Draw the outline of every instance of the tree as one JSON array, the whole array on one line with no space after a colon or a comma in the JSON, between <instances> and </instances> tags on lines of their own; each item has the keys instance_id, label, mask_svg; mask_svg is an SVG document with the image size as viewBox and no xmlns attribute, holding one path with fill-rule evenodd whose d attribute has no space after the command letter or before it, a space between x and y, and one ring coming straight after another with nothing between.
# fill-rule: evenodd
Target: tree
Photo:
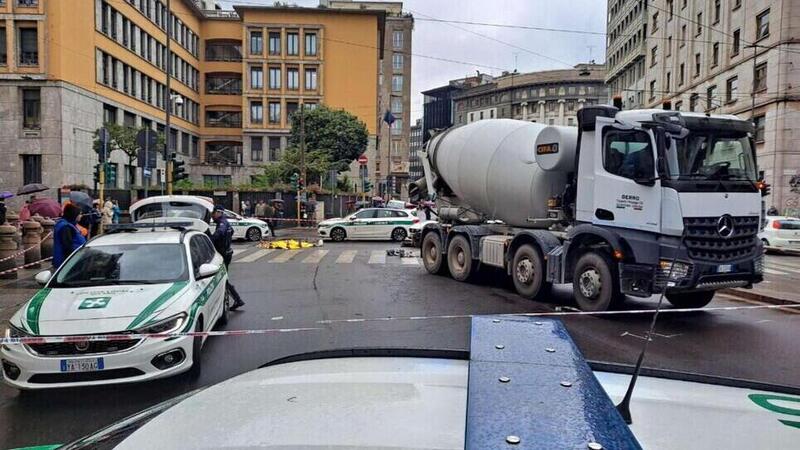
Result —
<instances>
[{"instance_id":1,"label":"tree","mask_svg":"<svg viewBox=\"0 0 800 450\"><path fill-rule=\"evenodd\" d=\"M304 109L305 137L307 156L314 152L323 152L330 163L336 163L334 168L338 171L346 170L348 164L357 158L366 150L368 139L368 132L365 124L355 116L344 110L335 110L322 105L314 109ZM292 125L289 141L293 147L300 147L300 109L291 116Z\"/></svg>"},{"instance_id":2,"label":"tree","mask_svg":"<svg viewBox=\"0 0 800 450\"><path fill-rule=\"evenodd\" d=\"M270 185L281 183L288 183L293 173L300 173L300 152L298 148L294 147L288 147L283 153L280 160L274 163L264 166L264 172L263 176L259 177L260 182ZM307 178L305 181L306 186L315 183L320 183L322 175L328 171L331 167L327 152L315 150L306 152L305 164Z\"/></svg>"},{"instance_id":3,"label":"tree","mask_svg":"<svg viewBox=\"0 0 800 450\"><path fill-rule=\"evenodd\" d=\"M113 123L107 123L103 125L109 132L110 139L107 150L109 155L114 150L120 150L125 153L128 158L129 176L130 180L136 180L136 165L134 164L138 159L138 155L139 147L136 141L137 133L145 127L137 128L120 125ZM163 133L159 133L156 148L152 151L160 151L163 147L165 141ZM94 147L95 151L101 151L101 145L99 139L99 128L95 133Z\"/></svg>"}]
</instances>

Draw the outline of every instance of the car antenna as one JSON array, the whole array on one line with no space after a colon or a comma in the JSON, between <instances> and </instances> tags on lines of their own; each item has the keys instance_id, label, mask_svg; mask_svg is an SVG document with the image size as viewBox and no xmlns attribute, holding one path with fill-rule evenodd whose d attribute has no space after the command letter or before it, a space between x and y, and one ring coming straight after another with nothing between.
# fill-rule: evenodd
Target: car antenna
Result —
<instances>
[{"instance_id":1,"label":"car antenna","mask_svg":"<svg viewBox=\"0 0 800 450\"><path fill-rule=\"evenodd\" d=\"M654 312L650 326L645 338L642 348L637 360L631 379L624 397L620 403L615 406L617 410L628 425L633 424L630 408L630 402L638 377L641 372L644 359L649 343L652 338L667 287L669 286L674 267L684 240L686 228L682 235L674 254L666 280L665 286L659 297L655 312Z\"/></svg>"}]
</instances>

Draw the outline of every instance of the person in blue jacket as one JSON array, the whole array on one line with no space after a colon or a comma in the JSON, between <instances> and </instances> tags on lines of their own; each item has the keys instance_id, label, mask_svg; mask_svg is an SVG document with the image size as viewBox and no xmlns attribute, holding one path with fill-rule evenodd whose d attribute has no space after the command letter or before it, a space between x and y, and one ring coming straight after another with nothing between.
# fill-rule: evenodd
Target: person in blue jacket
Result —
<instances>
[{"instance_id":1,"label":"person in blue jacket","mask_svg":"<svg viewBox=\"0 0 800 450\"><path fill-rule=\"evenodd\" d=\"M80 208L73 204L66 204L64 208L62 216L57 222L54 227L53 254L53 267L56 271L72 253L83 245L86 241L77 227L80 215Z\"/></svg>"}]
</instances>

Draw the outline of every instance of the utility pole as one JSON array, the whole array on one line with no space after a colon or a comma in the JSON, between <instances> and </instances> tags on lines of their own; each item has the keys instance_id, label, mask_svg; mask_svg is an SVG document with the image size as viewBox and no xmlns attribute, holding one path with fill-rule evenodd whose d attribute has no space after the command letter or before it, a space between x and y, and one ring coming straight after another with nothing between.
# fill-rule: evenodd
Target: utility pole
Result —
<instances>
[{"instance_id":1,"label":"utility pole","mask_svg":"<svg viewBox=\"0 0 800 450\"><path fill-rule=\"evenodd\" d=\"M102 139L103 143L103 158L98 170L99 192L98 199L101 212L104 205L104 196L105 174L105 168L107 163L108 153L107 149L108 147L108 141L110 137L108 131L103 127L101 133L105 134ZM99 234L103 234L104 230L102 216L99 220L98 227Z\"/></svg>"},{"instance_id":2,"label":"utility pole","mask_svg":"<svg viewBox=\"0 0 800 450\"><path fill-rule=\"evenodd\" d=\"M298 227L301 225L300 198L307 182L306 177L305 154L305 144L304 103L300 103L300 178L301 182L297 194L297 215Z\"/></svg>"},{"instance_id":3,"label":"utility pole","mask_svg":"<svg viewBox=\"0 0 800 450\"><path fill-rule=\"evenodd\" d=\"M166 31L167 37L166 42L167 64L166 82L165 131L165 149L164 154L166 173L167 195L172 195L173 191L172 172L172 161L170 149L171 129L170 120L172 100L171 91L171 77L172 65L171 44L172 26L173 18L171 10L171 0L166 0L167 18L167 24Z\"/></svg>"}]
</instances>

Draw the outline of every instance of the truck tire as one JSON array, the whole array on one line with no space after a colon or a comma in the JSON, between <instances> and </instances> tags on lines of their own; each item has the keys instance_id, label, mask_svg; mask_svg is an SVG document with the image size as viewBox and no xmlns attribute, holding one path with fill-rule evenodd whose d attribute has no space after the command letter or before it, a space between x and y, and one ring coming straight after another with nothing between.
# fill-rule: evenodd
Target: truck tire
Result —
<instances>
[{"instance_id":1,"label":"truck tire","mask_svg":"<svg viewBox=\"0 0 800 450\"><path fill-rule=\"evenodd\" d=\"M525 244L518 248L514 254L511 267L511 276L516 290L518 294L529 299L540 298L550 293L551 283L546 282L545 268L544 261L539 251L533 245Z\"/></svg>"},{"instance_id":2,"label":"truck tire","mask_svg":"<svg viewBox=\"0 0 800 450\"><path fill-rule=\"evenodd\" d=\"M447 270L447 266L444 262L444 256L442 250L442 242L439 233L435 232L429 232L424 236L421 246L421 254L424 266L429 273L438 275L445 274Z\"/></svg>"},{"instance_id":3,"label":"truck tire","mask_svg":"<svg viewBox=\"0 0 800 450\"><path fill-rule=\"evenodd\" d=\"M587 252L579 257L575 266L573 278L573 295L580 309L584 311L605 311L614 307L624 298L620 292L618 279L613 263L607 254L600 252Z\"/></svg>"},{"instance_id":4,"label":"truck tire","mask_svg":"<svg viewBox=\"0 0 800 450\"><path fill-rule=\"evenodd\" d=\"M468 240L463 236L457 234L450 242L448 246L447 259L447 265L453 279L460 281L469 281L475 270L475 265L472 256L471 248Z\"/></svg>"},{"instance_id":5,"label":"truck tire","mask_svg":"<svg viewBox=\"0 0 800 450\"><path fill-rule=\"evenodd\" d=\"M668 293L664 295L672 305L678 308L700 308L704 307L710 303L714 297L715 291L697 291L699 292L679 293Z\"/></svg>"}]
</instances>

